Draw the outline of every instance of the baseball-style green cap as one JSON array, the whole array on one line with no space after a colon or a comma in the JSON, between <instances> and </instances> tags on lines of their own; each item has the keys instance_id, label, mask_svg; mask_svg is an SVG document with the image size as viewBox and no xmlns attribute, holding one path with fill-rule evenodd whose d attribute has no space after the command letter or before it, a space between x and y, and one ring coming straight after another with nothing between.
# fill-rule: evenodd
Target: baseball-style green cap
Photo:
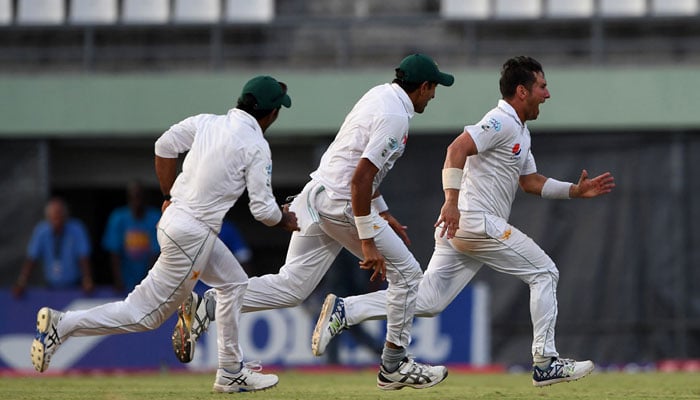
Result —
<instances>
[{"instance_id":1,"label":"baseball-style green cap","mask_svg":"<svg viewBox=\"0 0 700 400\"><path fill-rule=\"evenodd\" d=\"M397 69L403 72L402 80L406 82L421 83L426 81L431 82L436 82L445 86L451 86L454 82L454 76L450 74L444 73L439 71L437 64L431 57L423 54L412 54L403 59Z\"/></svg>"},{"instance_id":2,"label":"baseball-style green cap","mask_svg":"<svg viewBox=\"0 0 700 400\"><path fill-rule=\"evenodd\" d=\"M244 86L241 93L241 97L246 94L251 94L257 101L256 109L267 110L280 108L282 105L288 108L291 106L291 99L287 93L287 86L283 83L270 76L257 76L248 81Z\"/></svg>"}]
</instances>

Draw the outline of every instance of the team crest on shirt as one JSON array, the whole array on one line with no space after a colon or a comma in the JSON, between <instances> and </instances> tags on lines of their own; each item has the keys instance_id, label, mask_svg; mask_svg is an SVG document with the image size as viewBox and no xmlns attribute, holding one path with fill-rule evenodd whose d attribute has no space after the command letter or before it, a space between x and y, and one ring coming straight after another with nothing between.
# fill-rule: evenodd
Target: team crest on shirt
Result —
<instances>
[{"instance_id":1,"label":"team crest on shirt","mask_svg":"<svg viewBox=\"0 0 700 400\"><path fill-rule=\"evenodd\" d=\"M381 155L382 157L386 157L387 153L390 151L395 151L398 147L399 145L397 139L393 137L388 137L387 140L386 146L384 150L382 151ZM405 144L406 136L404 136L403 141L404 145Z\"/></svg>"},{"instance_id":2,"label":"team crest on shirt","mask_svg":"<svg viewBox=\"0 0 700 400\"><path fill-rule=\"evenodd\" d=\"M502 125L500 121L493 117L488 120L486 124L481 125L481 128L485 131L491 130L492 129L496 132L500 132Z\"/></svg>"},{"instance_id":3,"label":"team crest on shirt","mask_svg":"<svg viewBox=\"0 0 700 400\"><path fill-rule=\"evenodd\" d=\"M398 141L393 137L389 137L387 140L387 145L390 150L396 150L398 147Z\"/></svg>"},{"instance_id":4,"label":"team crest on shirt","mask_svg":"<svg viewBox=\"0 0 700 400\"><path fill-rule=\"evenodd\" d=\"M520 155L522 150L520 144L518 143L516 143L513 147L511 151L512 151L512 158L514 159L519 158Z\"/></svg>"}]
</instances>

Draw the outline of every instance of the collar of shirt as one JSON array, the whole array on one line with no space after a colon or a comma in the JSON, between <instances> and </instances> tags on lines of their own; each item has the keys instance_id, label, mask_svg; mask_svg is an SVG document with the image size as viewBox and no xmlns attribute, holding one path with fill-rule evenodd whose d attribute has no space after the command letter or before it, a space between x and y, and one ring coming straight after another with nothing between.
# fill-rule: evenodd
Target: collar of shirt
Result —
<instances>
[{"instance_id":1,"label":"collar of shirt","mask_svg":"<svg viewBox=\"0 0 700 400\"><path fill-rule=\"evenodd\" d=\"M242 110L235 108L229 110L228 115L229 118L234 118L238 120L242 123L248 126L256 132L263 136L263 133L257 121L253 116Z\"/></svg>"},{"instance_id":2,"label":"collar of shirt","mask_svg":"<svg viewBox=\"0 0 700 400\"><path fill-rule=\"evenodd\" d=\"M498 102L498 108L505 113L515 120L522 129L525 125L520 119L517 114L517 113L513 107L506 101L502 99L501 98Z\"/></svg>"},{"instance_id":3,"label":"collar of shirt","mask_svg":"<svg viewBox=\"0 0 700 400\"><path fill-rule=\"evenodd\" d=\"M408 118L412 119L415 113L413 104L407 93L396 83L392 83L390 86L398 96L405 108Z\"/></svg>"}]
</instances>

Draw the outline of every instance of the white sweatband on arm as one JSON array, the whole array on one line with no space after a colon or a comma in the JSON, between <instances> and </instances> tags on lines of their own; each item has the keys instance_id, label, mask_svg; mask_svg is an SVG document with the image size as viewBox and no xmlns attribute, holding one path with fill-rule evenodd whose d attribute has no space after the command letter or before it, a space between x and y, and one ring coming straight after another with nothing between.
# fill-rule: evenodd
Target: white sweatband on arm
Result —
<instances>
[{"instance_id":1,"label":"white sweatband on arm","mask_svg":"<svg viewBox=\"0 0 700 400\"><path fill-rule=\"evenodd\" d=\"M444 168L442 171L442 177L443 189L455 189L459 190L461 186L461 182L463 173L463 170L459 168Z\"/></svg>"},{"instance_id":2,"label":"white sweatband on arm","mask_svg":"<svg viewBox=\"0 0 700 400\"><path fill-rule=\"evenodd\" d=\"M362 239L370 239L376 237L376 232L374 228L374 224L372 214L364 216L356 216L354 217L356 229L357 229L359 238Z\"/></svg>"},{"instance_id":3,"label":"white sweatband on arm","mask_svg":"<svg viewBox=\"0 0 700 400\"><path fill-rule=\"evenodd\" d=\"M387 204L384 200L382 195L379 196L374 198L373 198L371 202L372 206L374 207L378 214L385 212L389 209Z\"/></svg>"},{"instance_id":4,"label":"white sweatband on arm","mask_svg":"<svg viewBox=\"0 0 700 400\"><path fill-rule=\"evenodd\" d=\"M545 182L542 188L541 195L542 198L553 199L570 199L570 189L573 183L569 182L563 182L552 178L548 178Z\"/></svg>"}]
</instances>

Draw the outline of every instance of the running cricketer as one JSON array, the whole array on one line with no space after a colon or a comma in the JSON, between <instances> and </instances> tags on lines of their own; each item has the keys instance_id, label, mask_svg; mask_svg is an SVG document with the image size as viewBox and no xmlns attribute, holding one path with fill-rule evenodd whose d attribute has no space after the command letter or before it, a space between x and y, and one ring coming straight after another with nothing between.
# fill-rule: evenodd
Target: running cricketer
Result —
<instances>
[{"instance_id":1,"label":"running cricketer","mask_svg":"<svg viewBox=\"0 0 700 400\"><path fill-rule=\"evenodd\" d=\"M420 285L416 305L416 316L434 316L446 308L484 264L497 271L518 277L530 287L530 310L533 327L533 385L542 386L580 379L595 368L592 362L560 358L555 346L555 326L557 314L556 290L559 272L551 258L528 236L507 222L517 189L549 199L590 198L609 193L614 187L614 179L608 171L592 179L584 169L577 183L563 182L539 174L531 150L531 136L525 121L537 119L540 105L550 97L542 66L531 57L515 57L505 62L501 71L500 86L502 100L477 123L469 126L448 146L443 172L444 203L436 226L435 249ZM383 318L387 295L380 291L363 295L339 298L332 294L328 294L316 327L321 337L311 343L315 355L322 354L331 339L347 327L369 319Z\"/></svg>"},{"instance_id":2,"label":"running cricketer","mask_svg":"<svg viewBox=\"0 0 700 400\"><path fill-rule=\"evenodd\" d=\"M281 106L290 107L291 101L284 84L269 76L257 76L246 83L236 106L225 115L200 114L186 119L172 126L155 142L155 168L162 192L166 197L156 234L162 252L144 280L122 301L110 303L86 310L62 312L45 307L38 311L36 337L31 346L31 359L36 371L43 372L48 368L51 357L60 345L72 336L92 336L153 330L162 324L190 294L199 279L215 289L218 297L217 307L218 357L219 364L213 389L218 392L256 391L277 385L277 375L259 373L260 366L256 363L244 363L239 341L238 323L242 299L247 287L248 277L233 255L217 236L224 216L247 188L250 200L249 207L254 218L268 226L276 226L289 231L298 230L295 214L279 207L273 195L271 185L271 152L263 134L277 119ZM181 174L176 174L178 156L186 151Z\"/></svg>"}]
</instances>

